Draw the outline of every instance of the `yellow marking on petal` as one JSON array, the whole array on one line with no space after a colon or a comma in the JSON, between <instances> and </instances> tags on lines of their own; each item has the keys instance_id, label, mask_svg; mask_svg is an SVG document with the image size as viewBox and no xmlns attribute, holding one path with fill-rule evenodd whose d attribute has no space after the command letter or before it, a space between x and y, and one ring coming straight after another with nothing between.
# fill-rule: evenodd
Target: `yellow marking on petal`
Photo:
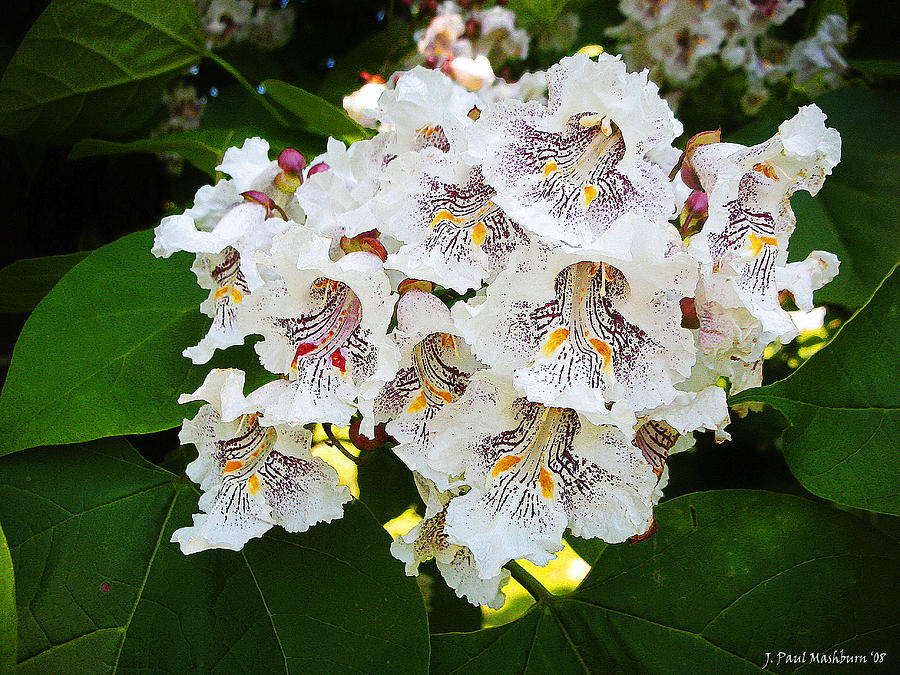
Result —
<instances>
[{"instance_id":1,"label":"yellow marking on petal","mask_svg":"<svg viewBox=\"0 0 900 675\"><path fill-rule=\"evenodd\" d=\"M751 251L754 257L760 253L764 245L769 244L767 245L777 246L777 240L773 237L760 237L751 231L748 235L751 247Z\"/></svg>"},{"instance_id":2,"label":"yellow marking on petal","mask_svg":"<svg viewBox=\"0 0 900 675\"><path fill-rule=\"evenodd\" d=\"M230 460L226 462L224 469L224 473L230 473L238 470L243 467L244 463L238 460Z\"/></svg>"},{"instance_id":3,"label":"yellow marking on petal","mask_svg":"<svg viewBox=\"0 0 900 675\"><path fill-rule=\"evenodd\" d=\"M230 295L234 303L238 304L242 301L243 295L240 291L233 287L232 287L230 291Z\"/></svg>"},{"instance_id":4,"label":"yellow marking on petal","mask_svg":"<svg viewBox=\"0 0 900 675\"><path fill-rule=\"evenodd\" d=\"M492 476L495 477L501 473L510 469L521 461L523 457L512 455L508 455L501 458L496 464L492 471Z\"/></svg>"},{"instance_id":5,"label":"yellow marking on petal","mask_svg":"<svg viewBox=\"0 0 900 675\"><path fill-rule=\"evenodd\" d=\"M548 357L552 355L561 344L568 338L569 333L568 329L560 328L552 332L541 350L542 354Z\"/></svg>"},{"instance_id":6,"label":"yellow marking on petal","mask_svg":"<svg viewBox=\"0 0 900 675\"><path fill-rule=\"evenodd\" d=\"M253 474L247 481L249 492L254 495L259 489L260 485L259 480L256 474Z\"/></svg>"},{"instance_id":7,"label":"yellow marking on petal","mask_svg":"<svg viewBox=\"0 0 900 675\"><path fill-rule=\"evenodd\" d=\"M225 286L221 287L215 291L214 296L215 301L228 294L231 288L230 284Z\"/></svg>"},{"instance_id":8,"label":"yellow marking on petal","mask_svg":"<svg viewBox=\"0 0 900 675\"><path fill-rule=\"evenodd\" d=\"M442 208L435 216L430 225L432 228L439 222L443 220L448 220L454 223L458 224L463 221L455 216L448 210Z\"/></svg>"},{"instance_id":9,"label":"yellow marking on petal","mask_svg":"<svg viewBox=\"0 0 900 675\"><path fill-rule=\"evenodd\" d=\"M446 403L450 403L453 401L453 397L452 393L447 391L434 389L432 388L432 392L440 398Z\"/></svg>"},{"instance_id":10,"label":"yellow marking on petal","mask_svg":"<svg viewBox=\"0 0 900 675\"><path fill-rule=\"evenodd\" d=\"M541 467L538 480L542 490L542 494L544 498L549 499L553 497L554 485L553 479L545 467Z\"/></svg>"},{"instance_id":11,"label":"yellow marking on petal","mask_svg":"<svg viewBox=\"0 0 900 675\"><path fill-rule=\"evenodd\" d=\"M479 221L472 229L472 238L474 245L481 246L485 238L486 234L486 227L484 221Z\"/></svg>"},{"instance_id":12,"label":"yellow marking on petal","mask_svg":"<svg viewBox=\"0 0 900 675\"><path fill-rule=\"evenodd\" d=\"M759 163L755 165L754 164L753 169L761 173L767 177L773 180L779 180L779 177L774 167L773 167L768 163Z\"/></svg>"},{"instance_id":13,"label":"yellow marking on petal","mask_svg":"<svg viewBox=\"0 0 900 675\"><path fill-rule=\"evenodd\" d=\"M594 349L600 354L604 361L604 370L609 369L611 362L611 349L607 343L597 338L589 338L589 342Z\"/></svg>"},{"instance_id":14,"label":"yellow marking on petal","mask_svg":"<svg viewBox=\"0 0 900 675\"><path fill-rule=\"evenodd\" d=\"M585 202L584 206L589 206L596 198L598 194L596 187L592 185L586 185L583 189Z\"/></svg>"},{"instance_id":15,"label":"yellow marking on petal","mask_svg":"<svg viewBox=\"0 0 900 675\"><path fill-rule=\"evenodd\" d=\"M441 335L441 344L442 348L455 350L456 346L454 336L449 334L443 333Z\"/></svg>"},{"instance_id":16,"label":"yellow marking on petal","mask_svg":"<svg viewBox=\"0 0 900 675\"><path fill-rule=\"evenodd\" d=\"M550 176L548 175L558 170L557 164L551 161L546 163L543 168L542 172L544 177Z\"/></svg>"},{"instance_id":17,"label":"yellow marking on petal","mask_svg":"<svg viewBox=\"0 0 900 675\"><path fill-rule=\"evenodd\" d=\"M408 412L414 413L420 411L426 407L427 403L425 396L424 391L420 391L418 395L409 407Z\"/></svg>"}]
</instances>

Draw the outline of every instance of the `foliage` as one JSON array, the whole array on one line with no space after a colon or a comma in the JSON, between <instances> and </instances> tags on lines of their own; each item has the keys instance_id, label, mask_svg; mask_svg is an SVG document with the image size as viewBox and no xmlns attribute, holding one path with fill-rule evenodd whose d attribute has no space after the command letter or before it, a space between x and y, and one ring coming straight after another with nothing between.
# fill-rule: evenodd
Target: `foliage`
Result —
<instances>
[{"instance_id":1,"label":"foliage","mask_svg":"<svg viewBox=\"0 0 900 675\"><path fill-rule=\"evenodd\" d=\"M900 431L900 385L895 376L900 369L900 346L896 337L900 331L900 272L896 267L869 300L841 329L827 348L817 353L787 378L767 386L742 392L732 399L732 403L752 401L768 403L782 412L792 424L784 436L784 454L794 475L812 493L839 503L878 512L900 515L900 496L896 491L896 475L900 467L896 440Z\"/></svg>"},{"instance_id":2,"label":"foliage","mask_svg":"<svg viewBox=\"0 0 900 675\"><path fill-rule=\"evenodd\" d=\"M831 341L791 374L767 362L767 385L732 396L731 404L764 403L772 408L733 425L729 449L770 467L784 458L782 483L766 473L674 476L656 513L658 531L644 541L612 545L567 534L566 539L592 570L574 591L555 596L513 563L513 574L537 600L531 609L506 625L480 630L480 614L445 585L433 565L424 568L433 586L428 602L389 551L390 540L381 525L413 506L424 511L409 473L387 445L362 454L356 477L360 498L347 506L343 518L294 535L278 529L236 551L209 551L184 557L170 541L173 530L189 525L199 494L192 483L158 466L176 427L198 407L177 405L177 395L197 388L210 366L193 367L180 353L205 334L210 321L196 310L207 293L198 288L185 253L163 262L150 255L152 233L143 229L160 214L141 214L108 227L107 243L92 251L61 250L45 232L28 232L37 253L0 269L1 307L11 355L0 400L0 672L72 672L254 670L269 672L756 672L769 652L870 654L898 641L898 598L888 583L900 570L898 477L900 288L898 75L893 24L864 3L818 0L782 32L809 36L825 13L845 13L859 38L849 49L849 85L814 98L843 137L843 159L818 195L796 194L792 258L826 248L842 259L840 276L815 296L835 316L850 317L836 334L826 326L818 339ZM51 0L18 44L3 44L8 63L0 85L0 132L15 181L9 198L31 204L53 198L62 228L78 221L66 198L82 187L71 178L85 167L113 174L134 167L132 153L177 153L192 168L172 180L159 207L187 201L204 176L215 180L225 149L261 134L276 152L291 146L310 158L324 150L326 135L351 143L371 135L338 107L363 70L388 75L411 53L415 16L396 2L393 15L368 27L369 37L314 52L299 39L276 51L210 50L193 0ZM757 143L810 98L800 86L782 90L751 124L736 102L743 75L715 69L681 102L687 137L715 117L731 140ZM614 2L513 1L525 25L551 27L563 11L578 11L581 21L578 44L610 44L604 29L623 20ZM205 128L154 136L163 89L195 65L209 99ZM248 374L248 391L269 379L250 346L232 348L209 365L240 365ZM340 2L291 3L308 33L318 31ZM522 68L545 68L557 57L534 50ZM703 450L678 458L692 468L706 456ZM29 315L15 344L16 315ZM361 3L373 18L385 3ZM98 200L128 197L98 190ZM789 425L779 441L778 413Z\"/></svg>"}]
</instances>

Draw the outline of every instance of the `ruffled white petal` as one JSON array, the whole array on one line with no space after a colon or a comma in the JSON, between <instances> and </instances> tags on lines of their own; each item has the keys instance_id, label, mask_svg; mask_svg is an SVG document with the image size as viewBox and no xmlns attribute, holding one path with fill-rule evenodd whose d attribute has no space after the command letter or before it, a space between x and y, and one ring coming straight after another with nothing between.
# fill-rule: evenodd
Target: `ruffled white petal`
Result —
<instances>
[{"instance_id":1,"label":"ruffled white petal","mask_svg":"<svg viewBox=\"0 0 900 675\"><path fill-rule=\"evenodd\" d=\"M672 403L677 394L675 384L688 376L695 359L691 333L681 327L680 298L691 295L696 282L695 267L680 247L680 240L672 227L662 227L633 216L620 219L591 249L536 249L526 255L514 256L508 268L488 288L484 300L454 306L454 317L478 359L490 366L511 370L516 388L533 401L560 407L573 407L595 423L620 423L628 417L608 409L607 402L621 401L636 412Z\"/></svg>"},{"instance_id":2,"label":"ruffled white petal","mask_svg":"<svg viewBox=\"0 0 900 675\"><path fill-rule=\"evenodd\" d=\"M311 433L304 428L290 425L262 426L252 397L243 398L244 373L235 370L211 371L202 386L194 394L182 396L180 402L209 399L193 420L185 420L179 436L182 443L192 443L198 448L198 458L186 467L188 476L199 484L203 493L199 502L200 513L193 515L193 526L174 531L171 541L179 543L183 553L188 554L211 548L241 549L249 539L261 536L275 524L289 531L300 532L319 522L328 522L343 515L343 506L350 498L349 489L339 485L336 471L323 461L310 455Z\"/></svg>"},{"instance_id":3,"label":"ruffled white petal","mask_svg":"<svg viewBox=\"0 0 900 675\"><path fill-rule=\"evenodd\" d=\"M447 510L445 530L453 543L470 547L482 579L492 578L509 559L524 558L543 566L562 548L561 537L567 525L577 534L617 542L648 530L652 517L652 495L659 478L630 438L613 427L596 427L570 409L550 408L524 400L501 373L484 369L474 375L465 395L457 403L446 405L436 414L433 424L433 448L429 455L430 465L449 474L463 474L470 490L452 501Z\"/></svg>"}]
</instances>

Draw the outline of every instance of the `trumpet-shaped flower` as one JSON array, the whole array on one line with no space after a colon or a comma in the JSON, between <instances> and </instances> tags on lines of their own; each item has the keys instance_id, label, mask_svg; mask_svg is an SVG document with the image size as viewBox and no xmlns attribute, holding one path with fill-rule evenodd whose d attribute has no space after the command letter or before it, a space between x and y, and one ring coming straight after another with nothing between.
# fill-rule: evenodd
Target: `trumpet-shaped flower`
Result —
<instances>
[{"instance_id":1,"label":"trumpet-shaped flower","mask_svg":"<svg viewBox=\"0 0 900 675\"><path fill-rule=\"evenodd\" d=\"M418 575L418 566L430 558L435 558L437 566L449 587L454 589L458 597L465 597L471 604L486 605L498 610L506 600L502 590L510 578L510 573L504 569L494 576L486 579L480 578L473 555L467 547L450 543L445 528L447 507L455 495L454 491L439 492L432 482L414 473L416 485L426 505L425 518L406 534L396 538L391 547L391 553L405 564L405 571L408 576Z\"/></svg>"},{"instance_id":2,"label":"trumpet-shaped flower","mask_svg":"<svg viewBox=\"0 0 900 675\"><path fill-rule=\"evenodd\" d=\"M318 522L327 522L343 516L343 506L351 497L347 487L339 485L336 471L322 460L310 455L311 433L302 427L287 425L265 426L260 423L259 408L283 383L275 382L247 397L243 396L244 374L241 370L212 370L198 391L181 396L179 402L206 401L193 420L185 420L179 438L183 444L192 443L197 447L199 457L187 466L187 474L204 491L199 502L200 513L193 515L193 525L174 531L171 541L179 543L183 553L188 554L212 548L240 550L249 539L261 536L275 524L291 532L302 532Z\"/></svg>"},{"instance_id":3,"label":"trumpet-shaped flower","mask_svg":"<svg viewBox=\"0 0 900 675\"><path fill-rule=\"evenodd\" d=\"M410 70L398 74L390 80L388 88L379 99L380 112L378 118L382 124L395 131L395 135L391 140L390 152L397 155L412 150L419 150L431 146L445 152L463 152L468 144L468 134L475 120L477 110L483 106L479 98L440 72L418 66Z\"/></svg>"},{"instance_id":4,"label":"trumpet-shaped flower","mask_svg":"<svg viewBox=\"0 0 900 675\"><path fill-rule=\"evenodd\" d=\"M489 366L511 369L516 389L533 401L552 406L575 408L596 424L615 423L629 429L633 421L629 412L655 408L672 402L677 394L674 385L689 375L695 356L691 333L681 327L680 298L692 294L697 274L689 256L681 251L680 239L673 227L661 227L635 216L619 219L591 249L537 248L526 254L513 256L509 266L488 288L484 299L454 306L455 318L478 358Z\"/></svg>"},{"instance_id":5,"label":"trumpet-shaped flower","mask_svg":"<svg viewBox=\"0 0 900 675\"><path fill-rule=\"evenodd\" d=\"M271 372L286 375L291 385L265 411L267 418L298 424L322 421L345 427L356 409L355 402L358 396L373 397L396 372L398 356L386 333L396 297L390 292L390 282L377 255L365 252L348 253L333 263L328 255L331 241L298 224L275 239L271 254L259 256L258 261L278 277L251 297L247 311L241 315L242 329L265 336L256 346L262 365ZM371 436L375 429L370 419L362 433Z\"/></svg>"},{"instance_id":6,"label":"trumpet-shaped flower","mask_svg":"<svg viewBox=\"0 0 900 675\"><path fill-rule=\"evenodd\" d=\"M485 178L498 192L494 200L511 218L546 238L581 246L590 242L626 212L664 221L676 213L671 187L662 170L645 159L645 155L659 145L669 144L682 129L645 73L626 73L623 62L602 53L596 63L583 54L566 58L548 71L549 103L500 101L483 113L471 142L469 155L474 162L482 164Z\"/></svg>"},{"instance_id":7,"label":"trumpet-shaped flower","mask_svg":"<svg viewBox=\"0 0 900 675\"><path fill-rule=\"evenodd\" d=\"M480 287L485 280L491 281L506 266L511 252L529 246L531 237L493 201L496 191L484 181L479 167L470 166L432 147L400 156L389 164L383 177L384 185L378 196L378 208L381 231L403 242L398 251L387 258L386 267L399 269L411 278L426 279L461 292Z\"/></svg>"},{"instance_id":8,"label":"trumpet-shaped flower","mask_svg":"<svg viewBox=\"0 0 900 675\"><path fill-rule=\"evenodd\" d=\"M825 116L818 107L811 105L800 109L796 116L781 125L777 134L767 141L750 148L728 143L716 143L702 146L693 153L690 163L709 198L708 218L701 233L691 240L690 251L702 263L704 279L719 273L732 285L743 306L762 323L763 330L778 337L792 338L796 333L789 316L780 306L778 299L778 277L793 277L799 269L795 267L791 272L777 272L787 264L787 244L796 222L788 200L795 191L803 189L815 195L840 158L840 138L836 130L824 127ZM825 271L816 278L823 282L829 280L837 268L837 258L820 256Z\"/></svg>"},{"instance_id":9,"label":"trumpet-shaped flower","mask_svg":"<svg viewBox=\"0 0 900 675\"><path fill-rule=\"evenodd\" d=\"M153 255L167 257L180 250L197 254L193 268L201 287L210 291L208 298L201 304L200 310L214 319L207 334L197 346L185 349L184 354L195 363L207 363L215 350L242 343L245 335L237 328L237 314L243 298L261 286L263 279L256 264L250 260L255 253L269 248L275 235L287 228L287 214L280 202L302 223L303 213L299 206L293 206L292 196L278 189L273 182L279 170L278 163L268 159L268 143L258 138L246 139L242 147L227 150L217 170L233 175L231 179L221 180L214 186L202 186L195 196L195 205L183 214L165 217L155 231Z\"/></svg>"},{"instance_id":10,"label":"trumpet-shaped flower","mask_svg":"<svg viewBox=\"0 0 900 675\"><path fill-rule=\"evenodd\" d=\"M538 565L545 565L562 547L561 538L567 525L575 535L618 543L648 530L652 522L652 506L659 477L631 438L614 427L593 425L572 409L547 407L527 400L513 389L505 375L489 369L476 372L460 402L442 407L432 423L433 446L428 459L433 468L451 475L463 475L471 490L451 500L445 516L445 530L450 542L470 548L482 579L493 579L507 561L523 557Z\"/></svg>"},{"instance_id":11,"label":"trumpet-shaped flower","mask_svg":"<svg viewBox=\"0 0 900 675\"><path fill-rule=\"evenodd\" d=\"M430 447L429 425L435 414L444 404L458 400L464 392L472 374L479 366L452 321L449 309L436 296L413 289L403 295L397 305L397 327L392 336L400 352L400 362L396 377L386 384L372 404L375 422L391 421L386 431L400 443L393 449L411 470L418 472L438 483L445 490L450 482L449 477L434 473L425 461ZM368 416L367 403L361 400L360 406L364 416Z\"/></svg>"}]
</instances>

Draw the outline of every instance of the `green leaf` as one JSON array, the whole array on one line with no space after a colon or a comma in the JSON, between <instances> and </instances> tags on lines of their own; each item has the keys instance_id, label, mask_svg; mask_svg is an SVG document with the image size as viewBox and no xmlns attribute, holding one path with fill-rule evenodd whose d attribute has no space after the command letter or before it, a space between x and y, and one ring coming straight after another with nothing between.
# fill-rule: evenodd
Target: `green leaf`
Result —
<instances>
[{"instance_id":1,"label":"green leaf","mask_svg":"<svg viewBox=\"0 0 900 675\"><path fill-rule=\"evenodd\" d=\"M860 72L873 77L895 79L900 78L900 61L877 60L869 59L864 59L860 60L849 60L850 66Z\"/></svg>"},{"instance_id":2,"label":"green leaf","mask_svg":"<svg viewBox=\"0 0 900 675\"><path fill-rule=\"evenodd\" d=\"M370 133L347 115L342 109L335 106L318 96L300 88L279 80L269 79L262 83L266 94L306 124L311 131L336 138L349 144L370 137Z\"/></svg>"},{"instance_id":3,"label":"green leaf","mask_svg":"<svg viewBox=\"0 0 900 675\"><path fill-rule=\"evenodd\" d=\"M90 252L79 252L68 254L18 260L0 270L0 286L5 290L0 300L0 313L30 313L63 276L76 264L85 258Z\"/></svg>"},{"instance_id":4,"label":"green leaf","mask_svg":"<svg viewBox=\"0 0 900 675\"><path fill-rule=\"evenodd\" d=\"M0 519L6 529L15 566L20 635L19 673L78 672L207 672L322 673L360 671L426 672L428 659L427 625L419 590L388 552L389 537L361 504L348 504L344 519L293 535L278 529L247 544L242 552L212 550L184 557L169 539L176 528L189 525L197 506L197 493L188 483L144 461L121 437L75 446L36 449L0 460Z\"/></svg>"},{"instance_id":5,"label":"green leaf","mask_svg":"<svg viewBox=\"0 0 900 675\"><path fill-rule=\"evenodd\" d=\"M801 192L792 198L798 225L791 239L789 260L802 260L813 250L830 250L841 259L840 273L835 279L816 293L816 302L830 302L855 307L861 306L900 258L900 239L896 235L896 215L900 210L900 121L900 92L871 90L859 87L849 87L827 93L814 100L828 116L827 125L836 128L842 136L842 160L814 199ZM757 121L728 139L737 142L751 144L765 140L776 131L770 122Z\"/></svg>"},{"instance_id":6,"label":"green leaf","mask_svg":"<svg viewBox=\"0 0 900 675\"><path fill-rule=\"evenodd\" d=\"M0 134L44 144L64 144L97 132L120 133L136 127L145 121L158 106L162 89L172 77L198 60L204 51L204 36L195 4L190 0L168 0L164 2L148 2L141 0L53 0L28 32L0 81Z\"/></svg>"},{"instance_id":7,"label":"green leaf","mask_svg":"<svg viewBox=\"0 0 900 675\"><path fill-rule=\"evenodd\" d=\"M661 504L657 509L659 532L648 541L607 547L582 585L574 593L538 602L529 613L508 625L477 632L432 636L432 669L434 673L533 673L632 672L649 673L712 672L727 673L760 672L768 652L797 654L826 653L843 649L845 654L869 654L872 649L883 651L900 638L900 602L884 581L895 577L900 559L900 545L854 516L798 497L760 491L726 490L690 494ZM793 670L783 664L777 672Z\"/></svg>"},{"instance_id":8,"label":"green leaf","mask_svg":"<svg viewBox=\"0 0 900 675\"><path fill-rule=\"evenodd\" d=\"M897 476L900 471L900 384L897 379L900 366L900 269L896 267L864 307L844 325L829 345L815 354L789 377L767 386L744 391L732 398L731 403L754 401L768 403L785 415L791 425L784 433L782 450L793 474L808 491L830 500L871 511L900 515L900 494L897 487Z\"/></svg>"},{"instance_id":9,"label":"green leaf","mask_svg":"<svg viewBox=\"0 0 900 675\"><path fill-rule=\"evenodd\" d=\"M263 375L249 346L231 350L208 365L195 367L180 354L185 347L196 344L208 328L209 319L199 313L199 304L206 296L190 270L190 255L181 253L168 260L155 259L150 252L154 233L150 230L134 233L93 252L64 276L30 315L17 342L0 399L0 455L35 446L79 442L112 435L153 432L175 427L197 407L177 405L178 394L197 388L210 368L226 364L251 370L255 384Z\"/></svg>"},{"instance_id":10,"label":"green leaf","mask_svg":"<svg viewBox=\"0 0 900 675\"><path fill-rule=\"evenodd\" d=\"M196 131L174 133L158 137L127 142L118 142L99 139L86 139L76 143L69 156L69 160L101 155L116 155L140 152L155 154L174 152L215 180L217 176L216 167L221 161L225 151L230 147L242 145L247 138L261 135L269 142L273 152L277 153L287 147L293 147L311 158L323 150L315 139L301 134L288 134L286 130L273 134L253 128L236 129L204 129Z\"/></svg>"},{"instance_id":11,"label":"green leaf","mask_svg":"<svg viewBox=\"0 0 900 675\"><path fill-rule=\"evenodd\" d=\"M7 542L1 527L0 530L0 672L11 672L16 665L17 643L17 618L15 598L15 584L12 560Z\"/></svg>"},{"instance_id":12,"label":"green leaf","mask_svg":"<svg viewBox=\"0 0 900 675\"><path fill-rule=\"evenodd\" d=\"M599 539L584 539L573 534L568 530L565 535L565 540L578 555L586 562L590 565L594 562L605 549L608 545Z\"/></svg>"},{"instance_id":13,"label":"green leaf","mask_svg":"<svg viewBox=\"0 0 900 675\"><path fill-rule=\"evenodd\" d=\"M457 596L456 592L446 584L433 559L422 564L419 569L419 574L416 578L417 583L422 587L428 611L429 629L431 633L470 631L478 630L482 624L482 612L480 607L469 603L465 598Z\"/></svg>"},{"instance_id":14,"label":"green leaf","mask_svg":"<svg viewBox=\"0 0 900 675\"><path fill-rule=\"evenodd\" d=\"M357 482L360 492L360 500L366 504L380 522L384 523L400 515L409 507L421 502L410 471L406 466L390 449L382 447L374 451L364 453L359 464L357 474Z\"/></svg>"}]
</instances>

